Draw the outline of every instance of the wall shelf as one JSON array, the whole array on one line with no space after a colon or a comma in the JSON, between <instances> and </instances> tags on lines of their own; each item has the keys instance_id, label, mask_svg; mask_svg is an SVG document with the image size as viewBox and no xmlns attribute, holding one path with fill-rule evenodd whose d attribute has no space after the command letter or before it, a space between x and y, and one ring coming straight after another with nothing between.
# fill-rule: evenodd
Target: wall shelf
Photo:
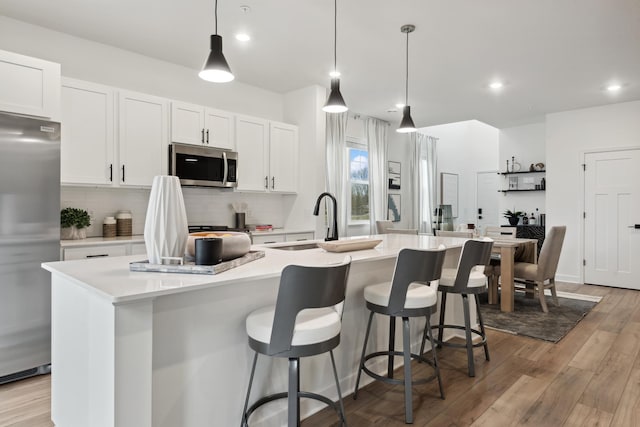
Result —
<instances>
[{"instance_id":1,"label":"wall shelf","mask_svg":"<svg viewBox=\"0 0 640 427\"><path fill-rule=\"evenodd\" d=\"M540 174L544 174L546 170L539 170L537 171L527 171L505 172L498 172L498 174L503 176L509 180L509 184L507 189L501 189L497 191L505 194L511 192L529 192L533 191L540 192L545 192L544 180L545 181L544 175L540 180ZM514 175L521 175L525 176L532 174L539 174L528 178L517 176ZM519 187L530 187L528 188L517 188ZM534 185L535 181L538 183Z\"/></svg>"},{"instance_id":2,"label":"wall shelf","mask_svg":"<svg viewBox=\"0 0 640 427\"><path fill-rule=\"evenodd\" d=\"M542 189L514 189L510 190L498 190L498 192L506 193L509 192L543 192L546 190Z\"/></svg>"},{"instance_id":3,"label":"wall shelf","mask_svg":"<svg viewBox=\"0 0 640 427\"><path fill-rule=\"evenodd\" d=\"M540 170L538 171L526 171L508 172L498 172L499 175L508 175L523 174L540 173L544 173L547 171L545 170Z\"/></svg>"}]
</instances>

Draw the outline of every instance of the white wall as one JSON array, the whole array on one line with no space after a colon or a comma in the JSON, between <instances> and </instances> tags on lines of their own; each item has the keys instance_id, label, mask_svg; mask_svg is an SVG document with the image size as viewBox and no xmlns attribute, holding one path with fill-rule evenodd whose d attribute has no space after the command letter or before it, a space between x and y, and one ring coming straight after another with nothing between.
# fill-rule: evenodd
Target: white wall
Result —
<instances>
[{"instance_id":1,"label":"white wall","mask_svg":"<svg viewBox=\"0 0 640 427\"><path fill-rule=\"evenodd\" d=\"M0 16L0 49L14 52L60 63L63 76L71 77L145 93L209 106L229 111L275 120L282 121L283 95L236 81L224 84L216 84L203 81L197 76L198 71L167 62L158 60L131 52Z\"/></svg>"},{"instance_id":2,"label":"white wall","mask_svg":"<svg viewBox=\"0 0 640 427\"><path fill-rule=\"evenodd\" d=\"M580 190L583 182L583 175L581 165L585 151L611 148L640 147L640 101L630 102L550 114L546 116L547 189L546 194L547 228L554 225L567 225L567 230L557 274L558 280L577 282L582 281L582 225L583 197Z\"/></svg>"},{"instance_id":3,"label":"white wall","mask_svg":"<svg viewBox=\"0 0 640 427\"><path fill-rule=\"evenodd\" d=\"M499 134L499 171L506 171L506 162L508 159L511 167L513 156L520 165L523 171L529 170L531 164L546 163L545 146L545 122L522 126L500 129ZM515 192L510 193L501 193L499 200L499 212L501 213L508 209L522 211L530 214L537 209L539 213L545 213L545 192ZM545 174L533 174L531 175L517 175L521 180L526 177L534 178L537 183ZM508 188L508 177L500 175L500 184L502 189ZM501 216L500 223L505 225L509 222Z\"/></svg>"},{"instance_id":4,"label":"white wall","mask_svg":"<svg viewBox=\"0 0 640 427\"><path fill-rule=\"evenodd\" d=\"M440 172L458 174L459 196L459 204L458 217L454 219L454 227L459 224L476 223L476 173L483 171L498 171L498 129L476 120L455 123L421 128L419 132L438 138L437 147L438 188L437 203L440 203Z\"/></svg>"},{"instance_id":5,"label":"white wall","mask_svg":"<svg viewBox=\"0 0 640 427\"><path fill-rule=\"evenodd\" d=\"M412 177L409 173L409 162L410 158L413 154L412 146L410 142L410 134L397 133L395 124L389 127L388 134L388 148L387 152L388 160L401 163L401 188L399 192L396 190L388 190L390 194L400 194L401 198L401 218L399 222L394 224L394 228L418 228L417 224L412 224L412 195L410 190Z\"/></svg>"}]
</instances>

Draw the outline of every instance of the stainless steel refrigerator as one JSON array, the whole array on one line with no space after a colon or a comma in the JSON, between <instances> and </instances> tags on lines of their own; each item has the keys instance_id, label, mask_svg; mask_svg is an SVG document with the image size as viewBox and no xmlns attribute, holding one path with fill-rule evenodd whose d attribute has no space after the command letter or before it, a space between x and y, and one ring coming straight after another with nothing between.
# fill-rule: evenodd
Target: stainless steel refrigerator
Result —
<instances>
[{"instance_id":1,"label":"stainless steel refrigerator","mask_svg":"<svg viewBox=\"0 0 640 427\"><path fill-rule=\"evenodd\" d=\"M42 120L0 113L0 384L17 379L48 371L50 363L51 329L51 284L50 274L41 268L41 263L59 260L60 162L60 124Z\"/></svg>"}]
</instances>

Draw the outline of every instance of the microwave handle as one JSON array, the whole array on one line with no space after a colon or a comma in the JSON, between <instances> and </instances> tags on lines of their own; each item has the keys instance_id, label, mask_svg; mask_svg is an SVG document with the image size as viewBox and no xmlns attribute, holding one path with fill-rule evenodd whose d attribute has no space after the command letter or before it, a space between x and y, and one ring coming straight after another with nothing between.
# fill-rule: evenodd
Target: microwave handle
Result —
<instances>
[{"instance_id":1,"label":"microwave handle","mask_svg":"<svg viewBox=\"0 0 640 427\"><path fill-rule=\"evenodd\" d=\"M222 152L223 157L224 167L223 180L223 184L227 184L228 172L228 161L227 156L225 151Z\"/></svg>"}]
</instances>

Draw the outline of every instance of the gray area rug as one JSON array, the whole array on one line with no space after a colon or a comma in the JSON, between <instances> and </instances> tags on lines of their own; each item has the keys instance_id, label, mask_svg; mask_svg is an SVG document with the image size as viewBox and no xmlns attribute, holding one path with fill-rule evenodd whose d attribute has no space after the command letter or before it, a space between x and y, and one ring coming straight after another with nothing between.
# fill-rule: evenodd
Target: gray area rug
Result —
<instances>
[{"instance_id":1,"label":"gray area rug","mask_svg":"<svg viewBox=\"0 0 640 427\"><path fill-rule=\"evenodd\" d=\"M542 312L538 298L526 298L523 293L515 292L514 311L510 313L500 312L500 305L488 305L487 300L487 294L480 295L481 311L483 318L486 327L556 343L564 337L598 302L559 297L559 306L555 306L551 297L546 296L549 313Z\"/></svg>"}]
</instances>

